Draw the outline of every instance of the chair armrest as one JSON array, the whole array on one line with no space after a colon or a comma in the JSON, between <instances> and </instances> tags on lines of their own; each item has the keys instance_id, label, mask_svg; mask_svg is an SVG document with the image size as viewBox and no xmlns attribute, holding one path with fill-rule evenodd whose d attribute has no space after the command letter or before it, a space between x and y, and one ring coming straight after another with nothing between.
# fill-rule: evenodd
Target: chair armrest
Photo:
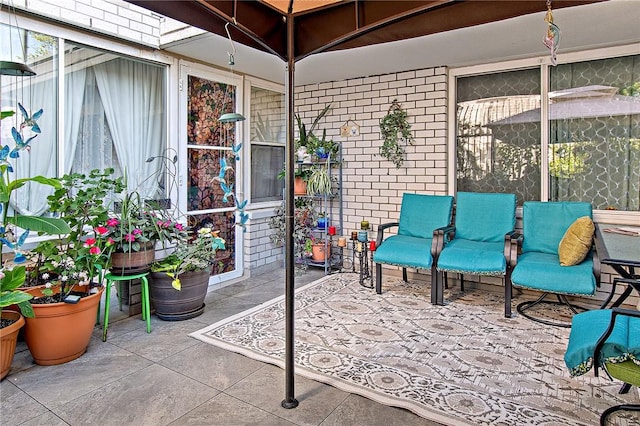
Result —
<instances>
[{"instance_id":1,"label":"chair armrest","mask_svg":"<svg viewBox=\"0 0 640 426\"><path fill-rule=\"evenodd\" d=\"M511 268L515 267L517 263L518 252L524 238L523 235L516 231L512 231L506 234L505 233L504 248L504 254L508 267Z\"/></svg>"},{"instance_id":2,"label":"chair armrest","mask_svg":"<svg viewBox=\"0 0 640 426\"><path fill-rule=\"evenodd\" d=\"M640 311L633 310L620 308L612 308L611 311L612 312L610 322L608 327L602 336L598 340L594 349L593 361L594 369L594 375L598 378L598 369L601 365L600 364L601 352L602 348L614 329L617 316L622 315L627 316L636 317L640 318Z\"/></svg>"},{"instance_id":3,"label":"chair armrest","mask_svg":"<svg viewBox=\"0 0 640 426\"><path fill-rule=\"evenodd\" d=\"M597 287L600 287L601 269L601 263L597 251L596 247L595 242L592 244L593 250L593 275L594 275L596 279L596 283Z\"/></svg>"},{"instance_id":4,"label":"chair armrest","mask_svg":"<svg viewBox=\"0 0 640 426\"><path fill-rule=\"evenodd\" d=\"M378 226L377 237L376 242L376 246L380 246L383 240L384 236L384 230L392 227L396 227L399 226L399 222L391 222L383 224L382 224Z\"/></svg>"},{"instance_id":5,"label":"chair armrest","mask_svg":"<svg viewBox=\"0 0 640 426\"><path fill-rule=\"evenodd\" d=\"M455 232L455 226L445 226L434 230L433 234L431 252L432 257L434 262L436 261L440 253L450 238Z\"/></svg>"}]
</instances>

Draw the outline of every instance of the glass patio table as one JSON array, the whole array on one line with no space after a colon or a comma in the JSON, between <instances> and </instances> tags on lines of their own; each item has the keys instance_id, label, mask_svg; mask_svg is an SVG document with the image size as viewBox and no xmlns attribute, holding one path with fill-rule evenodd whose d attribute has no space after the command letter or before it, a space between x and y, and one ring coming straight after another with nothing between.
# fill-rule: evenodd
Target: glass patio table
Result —
<instances>
[{"instance_id":1,"label":"glass patio table","mask_svg":"<svg viewBox=\"0 0 640 426\"><path fill-rule=\"evenodd\" d=\"M601 263L610 266L619 274L621 278L615 278L613 284L611 292L600 308L605 308L614 296L617 284L623 284L627 287L610 307L618 307L631 293L635 289L640 296L640 274L636 273L636 268L640 268L640 227L620 227L615 225L605 224L598 224L596 227L596 237L595 241L597 253Z\"/></svg>"}]
</instances>

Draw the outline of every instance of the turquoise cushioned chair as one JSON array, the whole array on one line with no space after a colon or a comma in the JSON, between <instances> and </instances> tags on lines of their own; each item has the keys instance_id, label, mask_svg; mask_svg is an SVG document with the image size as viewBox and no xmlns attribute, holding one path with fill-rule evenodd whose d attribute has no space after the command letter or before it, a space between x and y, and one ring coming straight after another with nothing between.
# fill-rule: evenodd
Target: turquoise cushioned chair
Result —
<instances>
[{"instance_id":1,"label":"turquoise cushioned chair","mask_svg":"<svg viewBox=\"0 0 640 426\"><path fill-rule=\"evenodd\" d=\"M431 292L431 303L438 304L438 290L435 285L435 260L438 254L435 249L436 242L444 236L443 232L435 233L436 229L443 229L450 224L454 197L448 196L403 193L399 222L381 224L378 228L377 241L377 248L372 258L376 265L376 292L381 295L382 289L382 264L387 264L402 267L403 281L407 282L407 275L406 268L431 270L432 285ZM384 238L384 231L392 227L398 227L397 234ZM442 300L440 289L440 305Z\"/></svg>"},{"instance_id":2,"label":"turquoise cushioned chair","mask_svg":"<svg viewBox=\"0 0 640 426\"><path fill-rule=\"evenodd\" d=\"M599 281L599 263L594 249L580 264L573 266L561 266L558 254L558 246L567 229L579 218L585 216L592 217L592 205L586 202L538 202L530 201L523 204L523 233L521 254L516 258L511 277L511 282L514 286L544 292L537 300L520 303L517 307L518 312L527 318L550 325L569 327L570 323L562 323L544 320L531 315L525 311L541 303L548 294L556 294L558 301L553 303L567 305L574 314L579 307L570 303L566 298L567 295L594 295ZM509 299L509 310L511 304Z\"/></svg>"},{"instance_id":3,"label":"turquoise cushioned chair","mask_svg":"<svg viewBox=\"0 0 640 426\"><path fill-rule=\"evenodd\" d=\"M516 194L484 193L458 192L456 197L455 226L449 234L449 240L445 245L437 260L438 284L442 287L443 273L451 272L460 274L462 288L465 274L508 277L510 271L508 257L516 220Z\"/></svg>"},{"instance_id":4,"label":"turquoise cushioned chair","mask_svg":"<svg viewBox=\"0 0 640 426\"><path fill-rule=\"evenodd\" d=\"M585 375L593 366L595 376L598 376L598 368L604 368L609 377L621 380L624 384L619 393L627 393L631 386L640 386L640 312L632 310L615 308L611 309L594 310L580 313L572 317L572 325L567 348L564 359L571 376ZM640 411L640 404L624 404L611 407L604 411L600 419L600 424L605 425L608 417L613 413L620 410L634 411Z\"/></svg>"}]
</instances>

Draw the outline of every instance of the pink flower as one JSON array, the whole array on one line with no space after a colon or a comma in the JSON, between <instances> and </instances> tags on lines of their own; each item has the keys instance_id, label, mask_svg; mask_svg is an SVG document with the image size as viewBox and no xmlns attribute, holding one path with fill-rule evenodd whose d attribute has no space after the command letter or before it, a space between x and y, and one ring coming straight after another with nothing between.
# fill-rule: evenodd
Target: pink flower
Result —
<instances>
[{"instance_id":1,"label":"pink flower","mask_svg":"<svg viewBox=\"0 0 640 426\"><path fill-rule=\"evenodd\" d=\"M107 240L107 246L110 246L115 244L115 242L110 236Z\"/></svg>"},{"instance_id":2,"label":"pink flower","mask_svg":"<svg viewBox=\"0 0 640 426\"><path fill-rule=\"evenodd\" d=\"M84 246L85 247L91 247L95 245L96 243L96 239L94 238L89 238L85 241Z\"/></svg>"},{"instance_id":3,"label":"pink flower","mask_svg":"<svg viewBox=\"0 0 640 426\"><path fill-rule=\"evenodd\" d=\"M128 242L134 242L136 238L135 235L131 234L127 234L124 236L124 240Z\"/></svg>"},{"instance_id":4,"label":"pink flower","mask_svg":"<svg viewBox=\"0 0 640 426\"><path fill-rule=\"evenodd\" d=\"M141 230L137 228L132 231L133 236L134 235L140 235L142 234L142 230Z\"/></svg>"},{"instance_id":5,"label":"pink flower","mask_svg":"<svg viewBox=\"0 0 640 426\"><path fill-rule=\"evenodd\" d=\"M107 226L114 227L118 225L120 223L117 218L111 218L107 220Z\"/></svg>"},{"instance_id":6,"label":"pink flower","mask_svg":"<svg viewBox=\"0 0 640 426\"><path fill-rule=\"evenodd\" d=\"M101 252L100 248L96 246L92 246L89 251L91 255L99 255Z\"/></svg>"},{"instance_id":7,"label":"pink flower","mask_svg":"<svg viewBox=\"0 0 640 426\"><path fill-rule=\"evenodd\" d=\"M176 223L175 226L176 229L180 231L183 231L184 229L183 225L180 223Z\"/></svg>"},{"instance_id":8,"label":"pink flower","mask_svg":"<svg viewBox=\"0 0 640 426\"><path fill-rule=\"evenodd\" d=\"M107 228L103 226L99 226L95 228L95 232L99 235L104 235L109 232L108 228Z\"/></svg>"}]
</instances>

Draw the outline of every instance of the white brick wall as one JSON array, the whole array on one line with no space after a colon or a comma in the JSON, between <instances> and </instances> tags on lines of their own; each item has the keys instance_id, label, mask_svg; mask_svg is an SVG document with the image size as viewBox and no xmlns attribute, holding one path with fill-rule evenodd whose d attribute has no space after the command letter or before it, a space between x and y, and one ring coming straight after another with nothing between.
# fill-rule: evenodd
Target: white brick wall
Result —
<instances>
[{"instance_id":1,"label":"white brick wall","mask_svg":"<svg viewBox=\"0 0 640 426\"><path fill-rule=\"evenodd\" d=\"M147 10L120 0L14 0L13 4L16 9L21 9L47 17L66 25L71 25L91 30L103 34L117 37L152 47L158 48L160 44L160 17Z\"/></svg>"},{"instance_id":2,"label":"white brick wall","mask_svg":"<svg viewBox=\"0 0 640 426\"><path fill-rule=\"evenodd\" d=\"M308 85L296 88L296 110L306 123L310 123L325 105L331 103L332 109L319 124L317 133L326 128L328 137L342 144L343 160L343 182L344 234L357 229L361 220L366 219L376 228L380 224L398 219L401 198L404 192L431 194L445 194L447 189L446 180L446 94L447 72L445 67L405 72ZM395 98L399 101L408 114L415 140L414 145L406 146L407 154L403 166L399 169L378 154L382 142L379 130L379 120L386 114L391 103ZM340 128L349 118L361 126L359 137L340 138Z\"/></svg>"}]
</instances>

